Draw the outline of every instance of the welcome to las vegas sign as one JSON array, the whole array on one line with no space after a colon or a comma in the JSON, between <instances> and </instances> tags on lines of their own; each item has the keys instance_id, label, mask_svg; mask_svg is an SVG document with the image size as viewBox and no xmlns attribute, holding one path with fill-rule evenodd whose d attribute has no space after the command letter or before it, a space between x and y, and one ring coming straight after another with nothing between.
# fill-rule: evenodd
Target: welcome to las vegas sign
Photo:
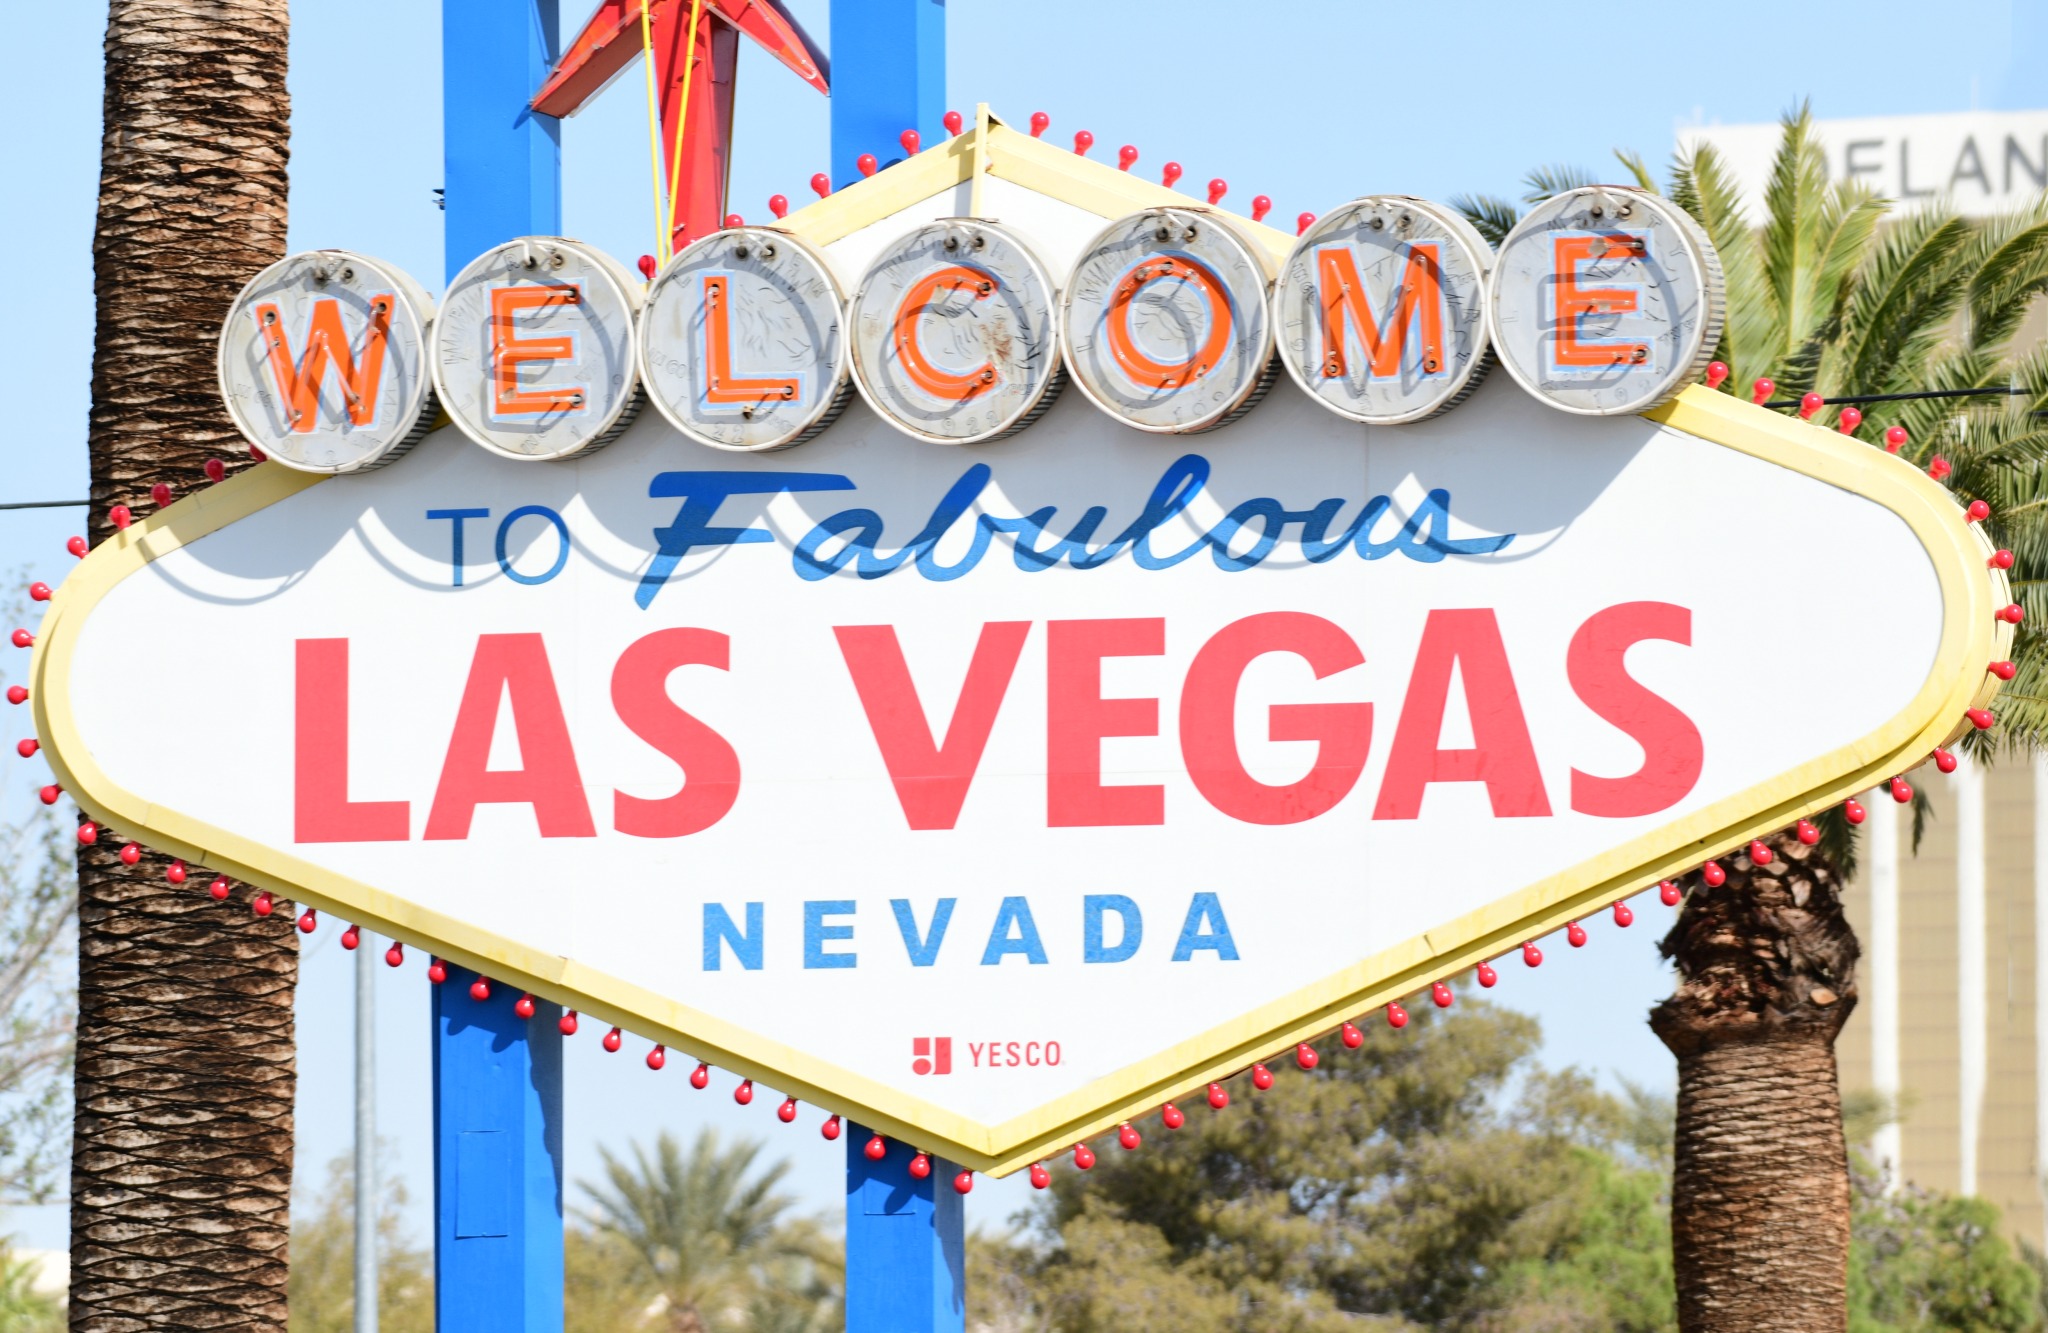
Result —
<instances>
[{"instance_id":1,"label":"welcome to las vegas sign","mask_svg":"<svg viewBox=\"0 0 2048 1333\"><path fill-rule=\"evenodd\" d=\"M477 258L436 305L402 273L343 251L295 257L255 277L222 335L222 382L235 416L274 461L179 502L98 547L61 587L35 644L33 712L63 786L110 830L417 946L980 1170L1004 1173L1235 1073L1916 765L1995 693L2008 589L1952 495L1896 456L1697 385L1718 318L1712 249L1673 209L1621 187L1575 192L1533 215L1497 254L1445 209L1395 195L1364 196L1295 239L984 121L980 126L769 227L729 229L685 250L649 284L572 241L527 237ZM175 637L207 653L137 652Z\"/></svg>"}]
</instances>

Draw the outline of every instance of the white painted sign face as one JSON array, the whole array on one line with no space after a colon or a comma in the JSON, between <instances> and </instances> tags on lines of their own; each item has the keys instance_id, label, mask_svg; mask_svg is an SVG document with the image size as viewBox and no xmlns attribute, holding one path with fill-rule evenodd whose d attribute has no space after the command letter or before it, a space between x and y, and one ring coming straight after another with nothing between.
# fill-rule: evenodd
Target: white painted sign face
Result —
<instances>
[{"instance_id":1,"label":"white painted sign face","mask_svg":"<svg viewBox=\"0 0 2048 1333\"><path fill-rule=\"evenodd\" d=\"M738 227L718 232L687 247L657 276L648 294L639 342L642 380L660 413L689 439L718 449L763 453L804 442L834 421L851 392L841 318L843 297L825 259L792 235L772 230Z\"/></svg>"},{"instance_id":2,"label":"white painted sign face","mask_svg":"<svg viewBox=\"0 0 2048 1333\"><path fill-rule=\"evenodd\" d=\"M1825 119L1814 122L1814 137L1823 151L1831 180L1862 185L1908 210L1943 202L1966 216L1987 216L2032 204L2048 186L2048 110L2023 111L1973 111L1928 115ZM1687 128L1677 134L1681 152L1706 143L1719 151L1742 189L1742 205L1754 223L1765 217L1763 191L1782 138L1782 127L1775 123Z\"/></svg>"},{"instance_id":3,"label":"white painted sign face","mask_svg":"<svg viewBox=\"0 0 2048 1333\"><path fill-rule=\"evenodd\" d=\"M1680 210L1645 190L1615 186L1592 186L1561 193L1532 208L1505 240L1489 285L1488 314L1490 339L1506 370L1523 387L1564 411L1594 416L1648 411L1699 379L1718 340L1723 318L1719 261L1697 224Z\"/></svg>"},{"instance_id":4,"label":"white painted sign face","mask_svg":"<svg viewBox=\"0 0 2048 1333\"><path fill-rule=\"evenodd\" d=\"M292 255L261 271L238 295L223 326L218 361L223 398L239 429L271 458L297 470L320 473L356 472L393 461L424 436L435 414L425 337L434 315L432 301L405 273L351 252L330 250Z\"/></svg>"},{"instance_id":5,"label":"white painted sign face","mask_svg":"<svg viewBox=\"0 0 2048 1333\"><path fill-rule=\"evenodd\" d=\"M570 458L610 442L637 414L642 404L635 358L635 322L641 285L607 255L563 238L537 237L510 241L478 257L451 280L435 331L434 376L441 403L463 433L490 452L512 459L546 461Z\"/></svg>"},{"instance_id":6,"label":"white painted sign face","mask_svg":"<svg viewBox=\"0 0 2048 1333\"><path fill-rule=\"evenodd\" d=\"M1070 371L1084 394L1110 415L1142 430L1167 433L1195 433L1227 422L1254 403L1272 377L1272 332L1266 306L1269 275L1256 253L1219 217L1190 210L1146 210L1111 224L1083 254L1068 281L1062 305L1062 344Z\"/></svg>"},{"instance_id":7,"label":"white painted sign face","mask_svg":"<svg viewBox=\"0 0 2048 1333\"><path fill-rule=\"evenodd\" d=\"M405 941L981 1171L1005 1172L1249 1067L1917 764L1995 690L2003 583L1953 496L1905 461L1697 386L1651 416L1573 416L1494 376L1456 412L1408 426L1361 425L1287 391L1199 438L1162 439L1066 394L1029 428L963 451L936 442L999 433L1033 402L953 404L957 438L856 403L800 451L768 458L696 445L652 412L574 467L535 467L439 431L397 467L325 481L258 467L117 535L73 571L38 631L31 694L44 749L66 790L111 830ZM950 159L934 152L896 169L938 180L925 203L828 232L816 244L846 268L875 255L877 306L945 373L1051 374L1052 326L993 339L1011 287L1036 280L1022 229L1064 273L1101 232L1103 215L998 177L981 186L1017 235L963 222ZM1800 634L1756 652L1757 611L1813 586ZM198 709L225 653L242 666L233 709ZM175 633L216 645L204 659L133 651ZM917 285L949 268L988 274L989 292ZM1291 238L1244 232L1278 258Z\"/></svg>"},{"instance_id":8,"label":"white painted sign face","mask_svg":"<svg viewBox=\"0 0 2048 1333\"><path fill-rule=\"evenodd\" d=\"M895 242L874 261L858 285L850 308L855 374L869 403L913 436L941 443L974 443L997 439L1030 423L1055 392L1060 368L1053 314L1054 288L1025 243L998 224L972 219L947 219L925 226Z\"/></svg>"},{"instance_id":9,"label":"white painted sign face","mask_svg":"<svg viewBox=\"0 0 2048 1333\"><path fill-rule=\"evenodd\" d=\"M1283 269L1273 297L1282 359L1293 381L1331 411L1354 421L1388 425L1426 419L1461 403L1487 370L1484 296L1493 253L1469 222L1451 210L1407 196L1376 196L1358 199L1324 216L1304 233Z\"/></svg>"}]
</instances>

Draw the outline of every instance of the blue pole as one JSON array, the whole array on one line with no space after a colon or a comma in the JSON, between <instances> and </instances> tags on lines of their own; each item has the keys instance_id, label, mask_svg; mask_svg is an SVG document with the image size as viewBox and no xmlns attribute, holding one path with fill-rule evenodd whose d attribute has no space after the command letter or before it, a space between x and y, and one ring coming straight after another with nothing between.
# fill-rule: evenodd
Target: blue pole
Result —
<instances>
[{"instance_id":1,"label":"blue pole","mask_svg":"<svg viewBox=\"0 0 2048 1333\"><path fill-rule=\"evenodd\" d=\"M472 973L452 966L433 995L433 1043L436 1327L442 1333L558 1333L564 1327L561 1039L556 1005L539 1002L531 1021L516 1016L517 991L499 984L486 1002L471 998ZM518 236L561 233L559 122L527 110L559 51L558 0L443 0L445 271L450 278L484 249Z\"/></svg>"},{"instance_id":2,"label":"blue pole","mask_svg":"<svg viewBox=\"0 0 2048 1333\"><path fill-rule=\"evenodd\" d=\"M958 1168L937 1158L931 1159L932 1170L924 1180L913 1179L908 1168L914 1153L908 1145L890 1141L888 1154L877 1163L864 1155L872 1132L853 1124L847 1125L846 1333L964 1333L966 1280L964 1234L964 1200L951 1185Z\"/></svg>"},{"instance_id":3,"label":"blue pole","mask_svg":"<svg viewBox=\"0 0 2048 1333\"><path fill-rule=\"evenodd\" d=\"M532 1019L520 1019L514 1009L520 992L499 983L482 1002L470 994L476 974L449 965L446 980L432 988L436 1246L436 1327L440 1333L558 1333L564 1328L561 1034L559 1006L537 1001Z\"/></svg>"},{"instance_id":4,"label":"blue pole","mask_svg":"<svg viewBox=\"0 0 2048 1333\"><path fill-rule=\"evenodd\" d=\"M901 133L916 128L926 145L937 143L945 136L945 0L830 0L832 177L836 189L860 180L857 158L871 152L883 167L902 159Z\"/></svg>"}]
</instances>

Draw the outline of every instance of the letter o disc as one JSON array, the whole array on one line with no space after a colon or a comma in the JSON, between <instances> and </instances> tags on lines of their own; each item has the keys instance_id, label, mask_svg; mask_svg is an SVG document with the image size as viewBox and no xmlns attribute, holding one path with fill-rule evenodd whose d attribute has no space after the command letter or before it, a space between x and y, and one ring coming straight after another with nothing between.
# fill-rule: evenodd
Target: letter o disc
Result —
<instances>
[{"instance_id":1,"label":"letter o disc","mask_svg":"<svg viewBox=\"0 0 2048 1333\"><path fill-rule=\"evenodd\" d=\"M1273 381L1273 333L1267 308L1268 268L1251 246L1215 215L1180 209L1149 209L1112 222L1085 248L1069 280L1061 305L1061 337L1067 369L1086 396L1111 416L1143 431L1190 434L1223 425L1253 407Z\"/></svg>"},{"instance_id":2,"label":"letter o disc","mask_svg":"<svg viewBox=\"0 0 2048 1333\"><path fill-rule=\"evenodd\" d=\"M434 379L441 403L464 434L493 453L518 460L564 460L597 448L613 440L637 415L643 402L635 359L635 321L642 284L607 255L577 242L553 236L510 240L476 258L450 281L434 331Z\"/></svg>"},{"instance_id":3,"label":"letter o disc","mask_svg":"<svg viewBox=\"0 0 2048 1333\"><path fill-rule=\"evenodd\" d=\"M1283 266L1273 297L1280 357L1288 373L1315 401L1345 419L1386 426L1427 419L1452 409L1473 392L1491 367L1485 320L1485 285L1495 257L1481 235L1462 215L1425 200L1396 194L1359 197L1322 217L1303 234Z\"/></svg>"},{"instance_id":4,"label":"letter o disc","mask_svg":"<svg viewBox=\"0 0 2048 1333\"><path fill-rule=\"evenodd\" d=\"M1534 207L1503 242L1488 293L1488 327L1495 350L1515 381L1551 406L1582 415L1619 415L1654 409L1702 376L1721 334L1724 316L1722 269L1710 240L1688 214L1655 194L1627 186L1590 186L1567 191Z\"/></svg>"},{"instance_id":5,"label":"letter o disc","mask_svg":"<svg viewBox=\"0 0 2048 1333\"><path fill-rule=\"evenodd\" d=\"M217 363L219 384L229 415L242 434L273 460L298 471L331 474L368 470L396 460L427 433L437 413L427 355L434 311L432 299L403 271L345 250L321 250L291 255L260 271L235 298L221 331Z\"/></svg>"},{"instance_id":6,"label":"letter o disc","mask_svg":"<svg viewBox=\"0 0 2048 1333\"><path fill-rule=\"evenodd\" d=\"M674 257L651 284L641 317L638 372L655 406L682 434L701 444L728 451L765 452L801 444L831 425L852 395L842 323L843 296L824 258L794 237L774 230L736 228L707 235Z\"/></svg>"},{"instance_id":7,"label":"letter o disc","mask_svg":"<svg viewBox=\"0 0 2048 1333\"><path fill-rule=\"evenodd\" d=\"M864 397L879 415L912 436L939 443L964 444L996 440L1026 427L1050 406L1063 382L1058 352L1052 286L1044 270L1020 239L996 223L959 218L926 225L887 247L862 277L850 306L854 377Z\"/></svg>"}]
</instances>

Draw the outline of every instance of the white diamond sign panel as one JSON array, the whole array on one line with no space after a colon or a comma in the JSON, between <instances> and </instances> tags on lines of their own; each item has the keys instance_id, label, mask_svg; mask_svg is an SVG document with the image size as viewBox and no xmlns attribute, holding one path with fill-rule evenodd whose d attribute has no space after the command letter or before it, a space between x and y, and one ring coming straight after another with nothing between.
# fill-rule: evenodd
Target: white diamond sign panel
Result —
<instances>
[{"instance_id":1,"label":"white diamond sign panel","mask_svg":"<svg viewBox=\"0 0 2048 1333\"><path fill-rule=\"evenodd\" d=\"M605 448L552 464L502 457L441 429L392 467L335 479L264 467L187 500L103 546L66 582L38 636L33 702L54 765L83 808L121 834L332 912L978 1168L1003 1173L1317 1035L1917 764L1990 695L2004 585L1948 492L1881 450L1695 387L1649 416L1575 417L1494 376L1454 412L1407 426L1356 425L1285 383L1245 416L1201 436L1141 432L1071 392L1007 439L960 448L913 437L857 402L815 439L774 455L705 448L647 412ZM946 163L909 162L917 178L818 206L808 240L866 246L964 211ZM1073 213L1158 206L999 132L986 147L997 186L1051 196L1054 171L1073 174ZM1002 210L1058 282L1099 225L1033 233L1027 208ZM204 655L136 651L172 640L211 644Z\"/></svg>"}]
</instances>

